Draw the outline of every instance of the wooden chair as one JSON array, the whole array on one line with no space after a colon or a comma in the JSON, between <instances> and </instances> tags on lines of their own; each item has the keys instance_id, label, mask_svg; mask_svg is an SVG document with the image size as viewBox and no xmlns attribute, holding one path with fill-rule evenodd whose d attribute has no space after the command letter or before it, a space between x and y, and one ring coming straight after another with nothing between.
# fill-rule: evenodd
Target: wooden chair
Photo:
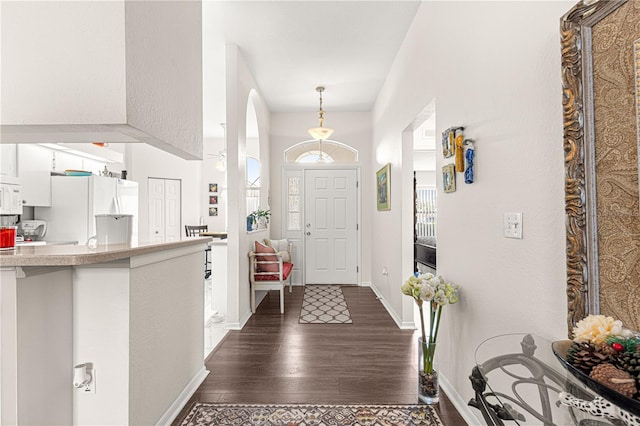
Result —
<instances>
[{"instance_id":1,"label":"wooden chair","mask_svg":"<svg viewBox=\"0 0 640 426\"><path fill-rule=\"evenodd\" d=\"M292 293L291 274L293 267L293 263L283 261L282 252L270 253L259 253L253 251L249 252L250 264L250 283L251 309L254 314L256 310L256 297L255 292L259 290L278 290L280 293L280 308L281 314L284 314L284 289L287 279L289 282L289 292Z\"/></svg>"},{"instance_id":2,"label":"wooden chair","mask_svg":"<svg viewBox=\"0 0 640 426\"><path fill-rule=\"evenodd\" d=\"M187 237L194 237L199 236L201 232L208 232L208 225L185 225L185 231ZM211 267L211 257L210 259L211 249L209 245L205 251L205 279L207 279L211 276L212 272Z\"/></svg>"},{"instance_id":3,"label":"wooden chair","mask_svg":"<svg viewBox=\"0 0 640 426\"><path fill-rule=\"evenodd\" d=\"M208 230L208 225L185 225L185 228L186 236L190 237L199 236L201 232L207 232Z\"/></svg>"}]
</instances>

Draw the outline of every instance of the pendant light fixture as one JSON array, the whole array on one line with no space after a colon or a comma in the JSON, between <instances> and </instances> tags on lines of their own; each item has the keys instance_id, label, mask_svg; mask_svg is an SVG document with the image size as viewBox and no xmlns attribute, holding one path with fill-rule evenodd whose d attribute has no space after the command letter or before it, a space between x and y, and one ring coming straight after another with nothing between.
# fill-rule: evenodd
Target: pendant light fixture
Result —
<instances>
[{"instance_id":1,"label":"pendant light fixture","mask_svg":"<svg viewBox=\"0 0 640 426\"><path fill-rule=\"evenodd\" d=\"M318 110L319 118L319 127L310 128L308 131L309 134L312 138L320 141L328 139L332 134L334 130L330 128L324 127L324 111L322 107L322 94L325 89L323 86L319 86L315 89L319 94L319 112Z\"/></svg>"}]
</instances>

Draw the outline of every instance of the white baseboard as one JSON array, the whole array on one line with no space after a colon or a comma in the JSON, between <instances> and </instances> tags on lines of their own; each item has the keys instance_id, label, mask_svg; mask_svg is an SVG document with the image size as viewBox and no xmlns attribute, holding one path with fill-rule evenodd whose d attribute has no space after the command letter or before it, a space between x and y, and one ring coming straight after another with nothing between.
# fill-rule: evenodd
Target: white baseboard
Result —
<instances>
[{"instance_id":1,"label":"white baseboard","mask_svg":"<svg viewBox=\"0 0 640 426\"><path fill-rule=\"evenodd\" d=\"M363 287L372 287L372 283L370 282L362 282L361 285Z\"/></svg>"},{"instance_id":2,"label":"white baseboard","mask_svg":"<svg viewBox=\"0 0 640 426\"><path fill-rule=\"evenodd\" d=\"M252 315L251 310L247 310L238 323L236 322L227 323L224 328L227 330L241 330ZM256 291L256 309L267 295L269 291Z\"/></svg>"},{"instance_id":3,"label":"white baseboard","mask_svg":"<svg viewBox=\"0 0 640 426\"><path fill-rule=\"evenodd\" d=\"M486 423L476 416L473 408L468 405L457 392L445 376L441 374L439 377L439 382L440 386L444 391L449 399L468 425L484 425Z\"/></svg>"},{"instance_id":4,"label":"white baseboard","mask_svg":"<svg viewBox=\"0 0 640 426\"><path fill-rule=\"evenodd\" d=\"M377 297L385 308L396 324L400 329L411 330L416 330L415 324L411 321L412 322L403 322L399 316L395 312L388 304L384 298L380 293L376 287L370 283L369 284L370 288L373 290Z\"/></svg>"},{"instance_id":5,"label":"white baseboard","mask_svg":"<svg viewBox=\"0 0 640 426\"><path fill-rule=\"evenodd\" d=\"M224 328L227 330L241 330L244 326L251 316L252 314L251 310L247 310L242 317L239 322L230 322L226 324Z\"/></svg>"},{"instance_id":6,"label":"white baseboard","mask_svg":"<svg viewBox=\"0 0 640 426\"><path fill-rule=\"evenodd\" d=\"M439 375L440 385L447 395L456 409L467 423L469 425L483 425L486 424L478 419L470 406L469 407L444 375ZM402 323L399 317L388 305L375 286L369 283L369 285L372 289L387 311L396 323L400 329L406 329L415 330L416 328L413 322Z\"/></svg>"},{"instance_id":7,"label":"white baseboard","mask_svg":"<svg viewBox=\"0 0 640 426\"><path fill-rule=\"evenodd\" d=\"M157 425L170 425L180 413L183 408L205 379L208 376L209 372L204 366L197 372L181 392L178 397L165 412L160 418L156 424Z\"/></svg>"}]
</instances>

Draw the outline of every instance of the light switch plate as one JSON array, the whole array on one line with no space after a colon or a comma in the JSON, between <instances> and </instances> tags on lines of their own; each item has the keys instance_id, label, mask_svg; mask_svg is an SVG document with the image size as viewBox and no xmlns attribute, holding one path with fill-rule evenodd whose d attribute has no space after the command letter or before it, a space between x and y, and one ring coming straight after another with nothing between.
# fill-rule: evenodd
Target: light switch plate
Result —
<instances>
[{"instance_id":1,"label":"light switch plate","mask_svg":"<svg viewBox=\"0 0 640 426\"><path fill-rule=\"evenodd\" d=\"M522 239L522 212L510 212L508 213L504 213L504 237L507 238Z\"/></svg>"}]
</instances>

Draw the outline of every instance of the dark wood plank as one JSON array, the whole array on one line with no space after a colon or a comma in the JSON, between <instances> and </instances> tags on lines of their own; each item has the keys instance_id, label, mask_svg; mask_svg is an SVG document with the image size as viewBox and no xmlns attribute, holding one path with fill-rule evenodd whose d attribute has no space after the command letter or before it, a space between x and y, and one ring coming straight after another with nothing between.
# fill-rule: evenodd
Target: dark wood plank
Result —
<instances>
[{"instance_id":1,"label":"dark wood plank","mask_svg":"<svg viewBox=\"0 0 640 426\"><path fill-rule=\"evenodd\" d=\"M272 291L260 305L242 330L230 332L206 362L210 374L174 423L178 426L194 402L297 404L417 404L417 336L414 331L400 330L370 288L344 285L342 289L354 324L298 324L298 318L302 305L303 287L295 287L292 293L285 293L285 315L280 315L278 293ZM437 409L444 423L449 426L457 426L466 424L443 392Z\"/></svg>"}]
</instances>

